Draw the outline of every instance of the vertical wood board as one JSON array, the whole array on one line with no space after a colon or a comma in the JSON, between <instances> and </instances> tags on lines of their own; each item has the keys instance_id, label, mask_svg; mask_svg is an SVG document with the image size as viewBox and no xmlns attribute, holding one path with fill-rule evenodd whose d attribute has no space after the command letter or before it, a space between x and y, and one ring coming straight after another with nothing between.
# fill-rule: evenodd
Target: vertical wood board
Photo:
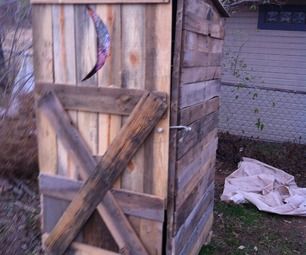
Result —
<instances>
[{"instance_id":1,"label":"vertical wood board","mask_svg":"<svg viewBox=\"0 0 306 255\"><path fill-rule=\"evenodd\" d=\"M53 47L52 38L52 5L37 5L33 7L32 15L33 25L34 49L35 80L43 82L53 82L54 77L53 70L53 62L52 45ZM45 118L37 113L38 146L39 152L39 163L40 171L52 174L56 174L57 168L57 150L56 135Z\"/></svg>"},{"instance_id":2,"label":"vertical wood board","mask_svg":"<svg viewBox=\"0 0 306 255\"><path fill-rule=\"evenodd\" d=\"M75 58L74 15L74 8L72 5L68 5L64 6L54 5L52 8L52 13L53 41L53 47L54 69L54 83L65 83L71 85L76 85L76 68L75 70L76 62ZM71 177L72 178L77 178L77 172L76 167L69 155L69 154L64 148L60 140L57 138L57 158L58 164L57 168L58 174ZM70 111L69 113L72 121L77 124L77 111Z\"/></svg>"}]
</instances>

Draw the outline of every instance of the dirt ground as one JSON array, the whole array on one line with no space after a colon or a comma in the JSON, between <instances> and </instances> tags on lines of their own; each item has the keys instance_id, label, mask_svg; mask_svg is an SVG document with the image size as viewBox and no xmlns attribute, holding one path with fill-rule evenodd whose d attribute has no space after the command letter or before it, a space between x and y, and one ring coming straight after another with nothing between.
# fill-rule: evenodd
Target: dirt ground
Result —
<instances>
[{"instance_id":1,"label":"dirt ground","mask_svg":"<svg viewBox=\"0 0 306 255\"><path fill-rule=\"evenodd\" d=\"M220 201L220 196L223 190L224 178L237 169L237 164L242 156L254 158L284 170L294 176L299 187L306 187L306 146L294 144L286 143L281 144L255 141L234 136L223 134L219 136L218 161L216 167L216 179L215 202L213 234L211 243L207 247L203 247L199 255L245 255L249 254L272 255L296 255L294 254L306 255L306 218L300 217L280 216L258 211L253 205L239 205L227 204Z\"/></svg>"},{"instance_id":2,"label":"dirt ground","mask_svg":"<svg viewBox=\"0 0 306 255\"><path fill-rule=\"evenodd\" d=\"M215 217L212 240L210 244L202 249L199 255L230 255L249 254L272 255L298 254L306 255L306 218L281 216L260 212L252 205L232 205L221 202L219 198L223 188L224 178L237 168L237 164L242 156L252 157L282 169L295 176L299 186L306 187L306 146L301 145L268 143L249 140L222 134L219 139L218 160L216 167ZM42 254L40 247L40 214L37 181L29 179L17 179L0 177L0 255L35 255Z\"/></svg>"}]
</instances>

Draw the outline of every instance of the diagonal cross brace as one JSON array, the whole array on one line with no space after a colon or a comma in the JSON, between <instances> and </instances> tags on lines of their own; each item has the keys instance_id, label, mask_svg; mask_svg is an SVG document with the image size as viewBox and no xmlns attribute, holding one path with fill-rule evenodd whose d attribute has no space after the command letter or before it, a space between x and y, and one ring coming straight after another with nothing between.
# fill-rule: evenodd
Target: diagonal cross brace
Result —
<instances>
[{"instance_id":1,"label":"diagonal cross brace","mask_svg":"<svg viewBox=\"0 0 306 255\"><path fill-rule=\"evenodd\" d=\"M77 129L72 125L69 117L58 98L50 91L46 96L42 97L38 105L38 109L41 113L45 114L51 124L55 130L58 137L79 167L81 178L85 181L95 168L97 164L90 151ZM132 251L139 255L148 254L135 233L129 222L122 211L118 206L112 194L108 191L102 202L97 207L97 209L114 238L120 249L124 254L132 254ZM126 226L119 231L118 230L118 226Z\"/></svg>"},{"instance_id":2,"label":"diagonal cross brace","mask_svg":"<svg viewBox=\"0 0 306 255\"><path fill-rule=\"evenodd\" d=\"M107 195L114 182L125 169L129 161L139 148L145 139L152 130L164 113L167 107L165 97L160 94L146 92L138 103L122 129L112 143L100 162L95 168L76 197L75 197L46 240L45 245L47 254L54 254L58 255L63 254L102 199L105 199L105 195L110 199L109 203L115 203L116 201ZM54 109L61 105L53 93L49 93L39 100L37 109L41 110L51 117L51 125L57 117L58 124L61 128L65 126L63 122L70 120L67 118L61 118L55 115L62 113L54 114ZM74 133L69 136L70 139L75 141L78 149L84 148L83 142ZM135 246L129 251L133 254L147 254L139 247ZM59 129L59 137L65 136L69 133L67 129ZM86 163L89 158L80 153L81 160Z\"/></svg>"}]
</instances>

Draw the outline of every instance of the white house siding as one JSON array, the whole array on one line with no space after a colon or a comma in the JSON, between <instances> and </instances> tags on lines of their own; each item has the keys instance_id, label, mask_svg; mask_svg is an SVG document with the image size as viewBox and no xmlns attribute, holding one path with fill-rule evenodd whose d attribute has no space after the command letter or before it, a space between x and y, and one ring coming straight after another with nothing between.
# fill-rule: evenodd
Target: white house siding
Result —
<instances>
[{"instance_id":1,"label":"white house siding","mask_svg":"<svg viewBox=\"0 0 306 255\"><path fill-rule=\"evenodd\" d=\"M233 134L241 135L276 141L294 141L306 144L306 31L298 31L257 30L257 23L258 13L245 10L232 15L226 22L226 30L224 56L224 68L222 78L220 120L219 128L223 131L228 131ZM232 86L240 83L240 87ZM238 72L235 77L233 70ZM258 124L263 124L262 130Z\"/></svg>"}]
</instances>

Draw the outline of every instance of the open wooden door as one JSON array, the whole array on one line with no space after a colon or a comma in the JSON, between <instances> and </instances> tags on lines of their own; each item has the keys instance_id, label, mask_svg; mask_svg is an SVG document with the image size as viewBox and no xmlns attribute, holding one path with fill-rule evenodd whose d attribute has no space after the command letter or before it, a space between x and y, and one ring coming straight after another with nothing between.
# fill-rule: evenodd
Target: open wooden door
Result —
<instances>
[{"instance_id":1,"label":"open wooden door","mask_svg":"<svg viewBox=\"0 0 306 255\"><path fill-rule=\"evenodd\" d=\"M74 146L64 141L57 131L61 130L47 113L49 108L46 103L46 91L52 91L48 96L53 101L68 113L70 126L74 128L82 141L83 157L86 150L88 164L95 165L106 151L123 126L128 121L127 117L143 95L144 91L163 92L169 95L171 68L171 29L172 3L106 4L96 4L91 6L105 22L111 34L111 56L102 70L95 76L85 82L79 82L94 64L96 51L94 27L86 11L85 5L75 4L71 1L67 4L59 5L51 1L34 1L33 12L35 78L37 86L38 108L38 126L39 158L41 177L41 189L43 205L43 215L44 231L50 233L75 193L83 185L84 175L81 164L72 150ZM127 219L128 223L135 233L141 245L148 254L162 254L164 210L164 202L167 197L169 132L169 114L166 114L154 127L150 135L128 164L124 171L107 194L111 193L111 202L114 197ZM110 231L109 221L101 218L98 212L95 212L86 223L73 246L80 250L88 248L77 242L118 253L122 252L127 243Z\"/></svg>"}]
</instances>

